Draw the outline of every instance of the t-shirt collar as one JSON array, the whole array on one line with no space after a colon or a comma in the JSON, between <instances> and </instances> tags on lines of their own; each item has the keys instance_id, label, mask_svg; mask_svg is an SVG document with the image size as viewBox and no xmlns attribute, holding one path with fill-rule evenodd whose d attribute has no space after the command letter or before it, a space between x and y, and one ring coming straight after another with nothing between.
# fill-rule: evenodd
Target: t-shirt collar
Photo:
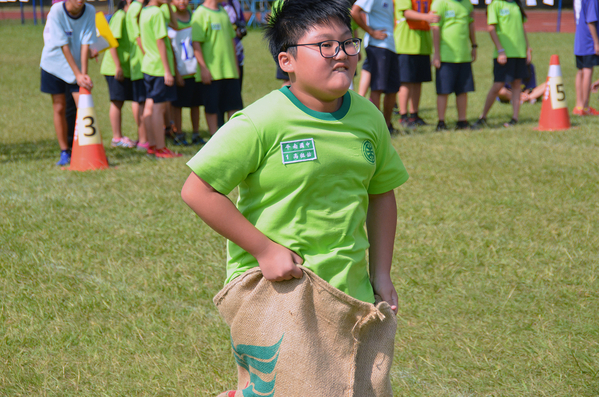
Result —
<instances>
[{"instance_id":1,"label":"t-shirt collar","mask_svg":"<svg viewBox=\"0 0 599 397\"><path fill-rule=\"evenodd\" d=\"M321 112L313 110L304 105L291 91L288 85L279 89L293 104L305 113L311 116L322 120L329 121L334 121L342 119L346 115L349 110L351 103L351 96L348 90L342 98L342 103L339 109L334 112L330 113L325 112Z\"/></svg>"}]
</instances>

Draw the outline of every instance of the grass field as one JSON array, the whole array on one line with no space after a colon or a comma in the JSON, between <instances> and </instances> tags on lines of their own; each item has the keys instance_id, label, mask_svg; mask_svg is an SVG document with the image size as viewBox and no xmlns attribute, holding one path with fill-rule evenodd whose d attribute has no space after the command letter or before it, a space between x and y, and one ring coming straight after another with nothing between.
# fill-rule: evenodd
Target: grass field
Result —
<instances>
[{"instance_id":1,"label":"grass field","mask_svg":"<svg viewBox=\"0 0 599 397\"><path fill-rule=\"evenodd\" d=\"M211 301L224 281L225 241L202 223L183 203L178 193L189 171L185 164L198 148L183 148L184 158L156 162L137 152L110 148L107 89L95 63L91 65L97 116L109 160L116 167L100 172L74 173L57 169L58 148L52 123L50 98L39 92L39 58L42 47L42 27L3 21L0 27L0 267L0 396L213 396L233 385L236 378L227 329ZM598 187L599 119L573 119L574 129L562 132L535 132L540 109L538 105L523 105L518 128L439 134L430 126L411 135L392 138L412 178L396 192L399 212L393 275L401 300L392 381L396 396L584 396L599 397L599 224ZM560 54L570 110L574 100L573 34L529 34L540 82L544 81L551 53ZM247 104L278 87L273 64L257 31L247 36L244 97ZM477 91L469 96L471 122L477 117L492 79L491 39L480 33L480 60L474 64ZM434 86L425 84L421 115L432 124L436 122ZM497 126L510 118L510 106L495 104L488 121ZM135 137L129 107L125 116L124 132ZM455 106L448 108L448 123L455 124Z\"/></svg>"}]
</instances>

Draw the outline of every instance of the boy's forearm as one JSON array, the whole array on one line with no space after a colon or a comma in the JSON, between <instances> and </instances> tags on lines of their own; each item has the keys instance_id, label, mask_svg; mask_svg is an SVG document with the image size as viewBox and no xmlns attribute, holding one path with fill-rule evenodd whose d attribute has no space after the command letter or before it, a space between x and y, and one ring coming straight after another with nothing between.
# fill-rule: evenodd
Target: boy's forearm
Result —
<instances>
[{"instance_id":1,"label":"boy's forearm","mask_svg":"<svg viewBox=\"0 0 599 397\"><path fill-rule=\"evenodd\" d=\"M194 51L194 56L195 56L198 63L201 68L207 68L201 47L201 43L195 41L191 43Z\"/></svg>"},{"instance_id":2,"label":"boy's forearm","mask_svg":"<svg viewBox=\"0 0 599 397\"><path fill-rule=\"evenodd\" d=\"M81 69L81 73L85 75L88 74L89 50L90 52L89 45L82 45L81 48L81 63L82 67Z\"/></svg>"},{"instance_id":3,"label":"boy's forearm","mask_svg":"<svg viewBox=\"0 0 599 397\"><path fill-rule=\"evenodd\" d=\"M469 35L472 47L473 46L477 45L476 39L474 22L471 22L469 25Z\"/></svg>"},{"instance_id":4,"label":"boy's forearm","mask_svg":"<svg viewBox=\"0 0 599 397\"><path fill-rule=\"evenodd\" d=\"M370 271L371 279L381 276L389 276L391 268L397 221L397 210L395 196L393 190L382 194L369 196L369 203L366 223L369 242L370 243L369 254Z\"/></svg>"},{"instance_id":5,"label":"boy's forearm","mask_svg":"<svg viewBox=\"0 0 599 397\"><path fill-rule=\"evenodd\" d=\"M62 51L64 55L66 60L73 72L76 77L82 73L78 66L77 65L68 45L64 45L63 47L62 45Z\"/></svg>"},{"instance_id":6,"label":"boy's forearm","mask_svg":"<svg viewBox=\"0 0 599 397\"><path fill-rule=\"evenodd\" d=\"M110 55L112 58L114 62L116 67L120 69L121 67L120 58L119 60L117 49L113 47L109 49Z\"/></svg>"},{"instance_id":7,"label":"boy's forearm","mask_svg":"<svg viewBox=\"0 0 599 397\"><path fill-rule=\"evenodd\" d=\"M141 37L139 36L137 37L135 38L137 39L135 39L143 55L145 55L145 51L142 44Z\"/></svg>"},{"instance_id":8,"label":"boy's forearm","mask_svg":"<svg viewBox=\"0 0 599 397\"><path fill-rule=\"evenodd\" d=\"M440 54L440 27L436 25L435 26L431 26L433 41L434 53L436 54Z\"/></svg>"},{"instance_id":9,"label":"boy's forearm","mask_svg":"<svg viewBox=\"0 0 599 397\"><path fill-rule=\"evenodd\" d=\"M272 242L242 215L232 202L224 195L215 190L212 186L200 178L193 172L188 178L183 187L181 195L186 204L209 226L224 237L230 240L255 257L256 257Z\"/></svg>"},{"instance_id":10,"label":"boy's forearm","mask_svg":"<svg viewBox=\"0 0 599 397\"><path fill-rule=\"evenodd\" d=\"M495 25L489 25L488 28L491 38L496 48L499 52L503 49L499 40L496 30Z\"/></svg>"},{"instance_id":11,"label":"boy's forearm","mask_svg":"<svg viewBox=\"0 0 599 397\"><path fill-rule=\"evenodd\" d=\"M421 13L417 11L410 9L404 11L404 17L409 20L425 21L429 20L426 13Z\"/></svg>"}]
</instances>

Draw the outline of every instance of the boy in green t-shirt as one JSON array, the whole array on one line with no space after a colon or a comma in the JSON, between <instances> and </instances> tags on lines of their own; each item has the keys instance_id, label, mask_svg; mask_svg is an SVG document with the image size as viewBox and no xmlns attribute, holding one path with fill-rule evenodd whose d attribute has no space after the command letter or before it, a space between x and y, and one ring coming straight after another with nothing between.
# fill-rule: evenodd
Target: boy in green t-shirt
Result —
<instances>
[{"instance_id":1,"label":"boy in green t-shirt","mask_svg":"<svg viewBox=\"0 0 599 397\"><path fill-rule=\"evenodd\" d=\"M188 163L192 171L182 189L183 200L213 229L228 239L227 284L248 270L259 267L265 279L276 283L306 277L298 266L302 265L339 290L339 295L353 302L373 304L377 295L389 304L388 308L397 313L397 295L390 276L397 217L394 190L409 178L391 140L383 115L371 102L349 89L358 61L362 40L352 37L349 10L344 0L284 0L269 20L265 35L271 52L285 72L289 73L291 85L272 92L233 116ZM337 389L327 394L311 393L308 385L297 384L297 395L341 395ZM239 198L236 206L225 196L239 185ZM284 373L278 372L276 382L283 381ZM298 367L298 371L309 371L309 368Z\"/></svg>"},{"instance_id":2,"label":"boy in green t-shirt","mask_svg":"<svg viewBox=\"0 0 599 397\"><path fill-rule=\"evenodd\" d=\"M474 82L471 64L476 58L476 51L477 47L474 26L473 7L469 0L436 0L432 6L431 11L440 17L440 21L431 24L433 35L433 44L434 50L433 65L436 69L436 75L437 107L439 120L436 129L438 131L448 130L445 121L445 114L449 94L455 93L458 116L457 129L466 129L471 127L466 119L467 103L467 93L474 91Z\"/></svg>"},{"instance_id":3,"label":"boy in green t-shirt","mask_svg":"<svg viewBox=\"0 0 599 397\"><path fill-rule=\"evenodd\" d=\"M170 41L168 37L166 12L169 16L169 21L174 21L174 29L178 26L172 15L172 11L170 7L170 0L150 0L147 6L143 8L140 14L139 25L141 40L145 53L142 63L142 68L147 97L143 117L150 145L147 153L158 158L167 158L180 157L181 155L173 152L165 147L165 138L163 125L169 102L176 100L175 74L174 59ZM162 4L167 4L165 11L161 8Z\"/></svg>"},{"instance_id":4,"label":"boy in green t-shirt","mask_svg":"<svg viewBox=\"0 0 599 397\"><path fill-rule=\"evenodd\" d=\"M192 17L192 44L196 58L198 62L203 86L203 100L206 118L210 135L214 135L218 128L218 114L227 112L229 118L238 110L243 108L239 78L239 71L235 49L236 45L235 41L236 33L230 21L228 14L220 4L218 0L205 0L203 4L195 11Z\"/></svg>"}]
</instances>

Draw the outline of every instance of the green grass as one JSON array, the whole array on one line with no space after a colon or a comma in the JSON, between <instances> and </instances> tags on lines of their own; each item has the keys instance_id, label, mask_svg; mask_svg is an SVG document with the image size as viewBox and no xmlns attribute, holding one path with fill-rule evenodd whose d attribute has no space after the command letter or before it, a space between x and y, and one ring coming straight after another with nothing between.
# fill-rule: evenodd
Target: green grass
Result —
<instances>
[{"instance_id":1,"label":"green grass","mask_svg":"<svg viewBox=\"0 0 599 397\"><path fill-rule=\"evenodd\" d=\"M80 173L62 171L53 165L59 154L52 124L50 98L39 92L39 58L42 46L42 27L2 21L0 51L0 235L0 396L212 396L231 387L236 377L226 326L211 301L224 281L225 242L200 221L183 203L178 193L189 172L185 164L198 148L183 148L184 158L160 162L150 161L137 152L109 148L108 94L95 62L91 67L97 116L108 158L116 166L107 171ZM523 105L518 128L437 134L431 126L411 135L392 138L412 178L397 191L399 213L393 276L401 301L392 383L397 396L599 396L599 288L598 185L599 181L597 119L573 119L576 128L563 132L535 132L541 105ZM540 82L544 81L552 52L560 55L570 110L574 100L573 34L529 34ZM248 104L277 87L273 64L257 31L247 36L244 99ZM491 42L487 34L479 34L480 58L474 65L477 91L469 96L469 119L476 119L491 81ZM436 121L434 86L424 85L421 115L431 123ZM496 104L488 119L496 126L510 118L510 106ZM133 135L134 125L127 107L124 124L127 135ZM449 124L455 123L455 106L447 110Z\"/></svg>"}]
</instances>

